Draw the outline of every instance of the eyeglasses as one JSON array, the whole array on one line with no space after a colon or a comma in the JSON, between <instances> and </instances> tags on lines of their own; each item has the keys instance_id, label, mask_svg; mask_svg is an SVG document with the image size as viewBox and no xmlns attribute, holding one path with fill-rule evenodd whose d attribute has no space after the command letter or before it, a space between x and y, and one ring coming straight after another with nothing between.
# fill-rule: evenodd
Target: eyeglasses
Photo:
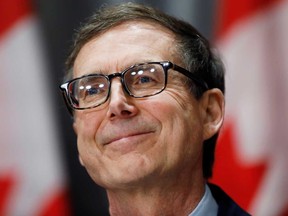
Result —
<instances>
[{"instance_id":1,"label":"eyeglasses","mask_svg":"<svg viewBox=\"0 0 288 216\"><path fill-rule=\"evenodd\" d=\"M107 75L101 74L91 74L73 79L61 85L60 87L69 109L83 110L93 108L99 106L107 101L109 97L111 89L111 82L113 78L120 77L123 88L131 97L138 98L149 97L160 93L165 89L167 82L167 74L169 69L172 69L180 73L193 80L197 85L203 87L206 91L208 88L206 82L189 71L168 61L161 62L152 62L137 64L130 67L121 72L119 72Z\"/></svg>"}]
</instances>

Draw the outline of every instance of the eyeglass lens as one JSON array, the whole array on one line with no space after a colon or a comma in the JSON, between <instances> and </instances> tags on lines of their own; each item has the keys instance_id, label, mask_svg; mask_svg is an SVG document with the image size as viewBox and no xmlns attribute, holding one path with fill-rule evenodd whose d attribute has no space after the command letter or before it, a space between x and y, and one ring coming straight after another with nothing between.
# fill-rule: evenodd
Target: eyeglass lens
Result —
<instances>
[{"instance_id":1,"label":"eyeglass lens","mask_svg":"<svg viewBox=\"0 0 288 216\"><path fill-rule=\"evenodd\" d=\"M124 82L128 91L129 92L135 97L144 97L153 95L157 93L163 89L165 84L165 73L163 68L162 65L158 64L144 64L128 69L124 74Z\"/></svg>"},{"instance_id":2,"label":"eyeglass lens","mask_svg":"<svg viewBox=\"0 0 288 216\"><path fill-rule=\"evenodd\" d=\"M165 72L161 64L142 64L130 68L124 71L121 75L123 84L125 89L131 96L140 98L154 95L162 91L165 87ZM109 95L110 87L110 79L113 77L99 74L95 74L77 79L71 82L68 87L71 101L74 107L79 108L86 108L98 106L106 101Z\"/></svg>"}]
</instances>

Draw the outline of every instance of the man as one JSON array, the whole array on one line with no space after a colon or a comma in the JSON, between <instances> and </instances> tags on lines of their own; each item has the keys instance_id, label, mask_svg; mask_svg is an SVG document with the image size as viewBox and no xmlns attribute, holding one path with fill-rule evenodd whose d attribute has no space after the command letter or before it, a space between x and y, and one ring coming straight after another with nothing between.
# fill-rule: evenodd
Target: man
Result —
<instances>
[{"instance_id":1,"label":"man","mask_svg":"<svg viewBox=\"0 0 288 216\"><path fill-rule=\"evenodd\" d=\"M223 122L224 110L224 71L220 60L212 53L207 40L196 31L192 26L149 7L132 3L127 3L118 6L103 8L99 11L78 31L72 51L67 61L69 81L61 85L68 107L74 117L74 129L78 137L77 141L80 161L95 182L107 190L110 215L150 215L201 215L205 216L226 215L248 215L217 187L207 183L208 178L211 177L215 145L219 131Z\"/></svg>"}]
</instances>

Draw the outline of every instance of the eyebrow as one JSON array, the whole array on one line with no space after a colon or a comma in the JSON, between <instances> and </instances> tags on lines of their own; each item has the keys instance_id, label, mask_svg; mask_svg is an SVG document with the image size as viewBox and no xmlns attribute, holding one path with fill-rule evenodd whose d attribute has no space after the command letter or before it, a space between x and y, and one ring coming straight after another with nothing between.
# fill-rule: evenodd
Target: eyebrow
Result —
<instances>
[{"instance_id":1,"label":"eyebrow","mask_svg":"<svg viewBox=\"0 0 288 216\"><path fill-rule=\"evenodd\" d=\"M165 60L156 60L148 59L144 59L142 60L138 60L132 63L128 63L123 65L123 67L119 67L122 69L116 71L108 72L106 71L109 71L104 69L104 70L99 68L99 69L94 70L94 72L86 74L84 75L95 74L99 74L106 75L110 73L122 72L123 71L127 69L132 66L144 63L153 62L160 62ZM118 63L115 65L123 64L124 63L120 63L118 64Z\"/></svg>"},{"instance_id":2,"label":"eyebrow","mask_svg":"<svg viewBox=\"0 0 288 216\"><path fill-rule=\"evenodd\" d=\"M125 64L124 64L123 68L122 66L120 71L122 71L132 66L145 63L151 62L155 62L156 60L156 62L159 60L145 59L141 59L143 60L131 61L129 64L129 62ZM161 61L163 61L162 59Z\"/></svg>"}]
</instances>

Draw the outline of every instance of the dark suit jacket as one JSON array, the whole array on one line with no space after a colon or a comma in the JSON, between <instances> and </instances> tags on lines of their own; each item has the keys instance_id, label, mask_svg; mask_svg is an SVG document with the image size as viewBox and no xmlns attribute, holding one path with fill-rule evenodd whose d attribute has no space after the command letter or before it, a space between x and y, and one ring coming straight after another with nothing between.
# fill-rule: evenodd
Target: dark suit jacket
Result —
<instances>
[{"instance_id":1,"label":"dark suit jacket","mask_svg":"<svg viewBox=\"0 0 288 216\"><path fill-rule=\"evenodd\" d=\"M246 212L231 199L221 188L217 186L212 184L208 184L212 194L218 205L218 216L249 216L251 215Z\"/></svg>"}]
</instances>

